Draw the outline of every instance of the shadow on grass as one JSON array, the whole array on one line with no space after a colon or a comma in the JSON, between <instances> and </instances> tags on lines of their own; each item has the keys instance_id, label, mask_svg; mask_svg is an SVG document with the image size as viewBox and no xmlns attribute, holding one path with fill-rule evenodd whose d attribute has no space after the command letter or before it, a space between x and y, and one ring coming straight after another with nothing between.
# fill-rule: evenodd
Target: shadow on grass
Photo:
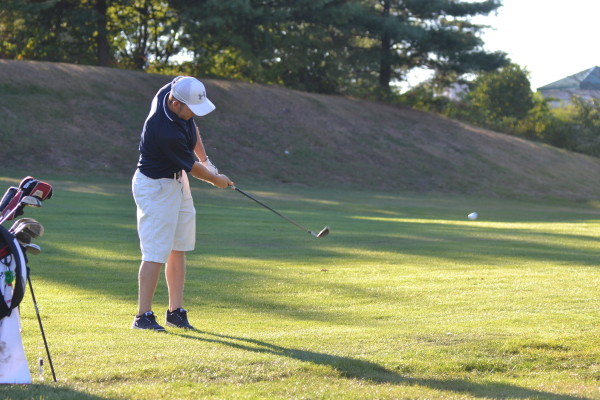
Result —
<instances>
[{"instance_id":1,"label":"shadow on grass","mask_svg":"<svg viewBox=\"0 0 600 400\"><path fill-rule=\"evenodd\" d=\"M210 337L200 337L189 334L169 333L184 338L223 345L241 350L268 354L331 367L345 378L363 380L378 384L390 384L408 386L420 386L437 390L443 390L477 397L495 399L513 398L518 399L543 398L550 400L583 400L588 398L576 396L556 394L497 382L477 383L459 379L433 379L408 377L372 362L353 358L333 355L305 350L284 347L253 339L224 335L203 331L196 332Z\"/></svg>"},{"instance_id":2,"label":"shadow on grass","mask_svg":"<svg viewBox=\"0 0 600 400\"><path fill-rule=\"evenodd\" d=\"M51 384L37 384L24 385L0 385L0 394L2 399L33 399L56 400L116 400L116 397L110 397L93 395L83 392L75 390L71 388L67 388Z\"/></svg>"}]
</instances>

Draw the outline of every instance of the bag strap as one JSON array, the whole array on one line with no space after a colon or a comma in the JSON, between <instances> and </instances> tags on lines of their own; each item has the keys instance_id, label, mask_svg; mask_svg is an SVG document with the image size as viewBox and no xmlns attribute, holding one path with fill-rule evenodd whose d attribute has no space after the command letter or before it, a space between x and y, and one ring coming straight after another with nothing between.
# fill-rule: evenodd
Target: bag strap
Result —
<instances>
[{"instance_id":1,"label":"bag strap","mask_svg":"<svg viewBox=\"0 0 600 400\"><path fill-rule=\"evenodd\" d=\"M0 225L0 241L4 242L9 251L9 252L5 258L12 255L15 265L15 277L13 287L13 293L10 308L2 296L0 296L0 318L10 316L12 309L16 308L22 301L24 294L26 276L22 276L24 271L27 275L26 267L27 259L21 248L17 243L13 235L6 229Z\"/></svg>"}]
</instances>

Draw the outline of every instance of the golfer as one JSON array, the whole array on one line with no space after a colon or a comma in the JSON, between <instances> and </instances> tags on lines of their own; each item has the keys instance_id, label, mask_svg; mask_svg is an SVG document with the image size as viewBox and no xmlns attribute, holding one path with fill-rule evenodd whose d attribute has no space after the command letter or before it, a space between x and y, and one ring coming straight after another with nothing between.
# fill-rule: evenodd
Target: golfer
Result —
<instances>
[{"instance_id":1,"label":"golfer","mask_svg":"<svg viewBox=\"0 0 600 400\"><path fill-rule=\"evenodd\" d=\"M217 168L209 161L199 131L192 116L204 116L213 111L216 106L207 98L204 85L194 77L180 76L160 89L152 100L150 112L143 126L139 148L140 156L132 182L132 189L137 209L137 221L142 257L138 278L139 289L138 298L138 310L131 328L164 331L164 327L157 323L151 306L162 266L166 264L165 273L168 290L169 306L166 312L166 325L186 329L195 329L188 321L187 312L183 307L183 295L186 269L185 252L195 250L195 212L187 174L221 188L234 185L227 176L218 173Z\"/></svg>"}]
</instances>

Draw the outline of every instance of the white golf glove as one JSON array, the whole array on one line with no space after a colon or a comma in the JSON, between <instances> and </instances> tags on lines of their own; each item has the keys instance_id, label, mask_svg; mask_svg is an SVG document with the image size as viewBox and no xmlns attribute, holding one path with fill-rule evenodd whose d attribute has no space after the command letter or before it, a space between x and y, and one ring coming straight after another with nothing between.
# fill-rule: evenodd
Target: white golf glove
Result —
<instances>
[{"instance_id":1,"label":"white golf glove","mask_svg":"<svg viewBox=\"0 0 600 400\"><path fill-rule=\"evenodd\" d=\"M209 159L208 156L205 161L201 161L201 164L205 167L211 172L216 175L218 175L218 170L212 163Z\"/></svg>"}]
</instances>

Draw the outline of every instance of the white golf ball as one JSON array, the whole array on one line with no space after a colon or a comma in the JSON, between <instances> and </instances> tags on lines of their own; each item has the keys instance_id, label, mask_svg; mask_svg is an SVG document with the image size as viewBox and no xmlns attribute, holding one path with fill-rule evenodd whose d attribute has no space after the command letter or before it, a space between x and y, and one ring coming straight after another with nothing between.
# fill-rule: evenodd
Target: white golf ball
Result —
<instances>
[{"instance_id":1,"label":"white golf ball","mask_svg":"<svg viewBox=\"0 0 600 400\"><path fill-rule=\"evenodd\" d=\"M478 214L477 212L473 212L469 214L468 215L468 219L471 220L476 220L478 218Z\"/></svg>"}]
</instances>

